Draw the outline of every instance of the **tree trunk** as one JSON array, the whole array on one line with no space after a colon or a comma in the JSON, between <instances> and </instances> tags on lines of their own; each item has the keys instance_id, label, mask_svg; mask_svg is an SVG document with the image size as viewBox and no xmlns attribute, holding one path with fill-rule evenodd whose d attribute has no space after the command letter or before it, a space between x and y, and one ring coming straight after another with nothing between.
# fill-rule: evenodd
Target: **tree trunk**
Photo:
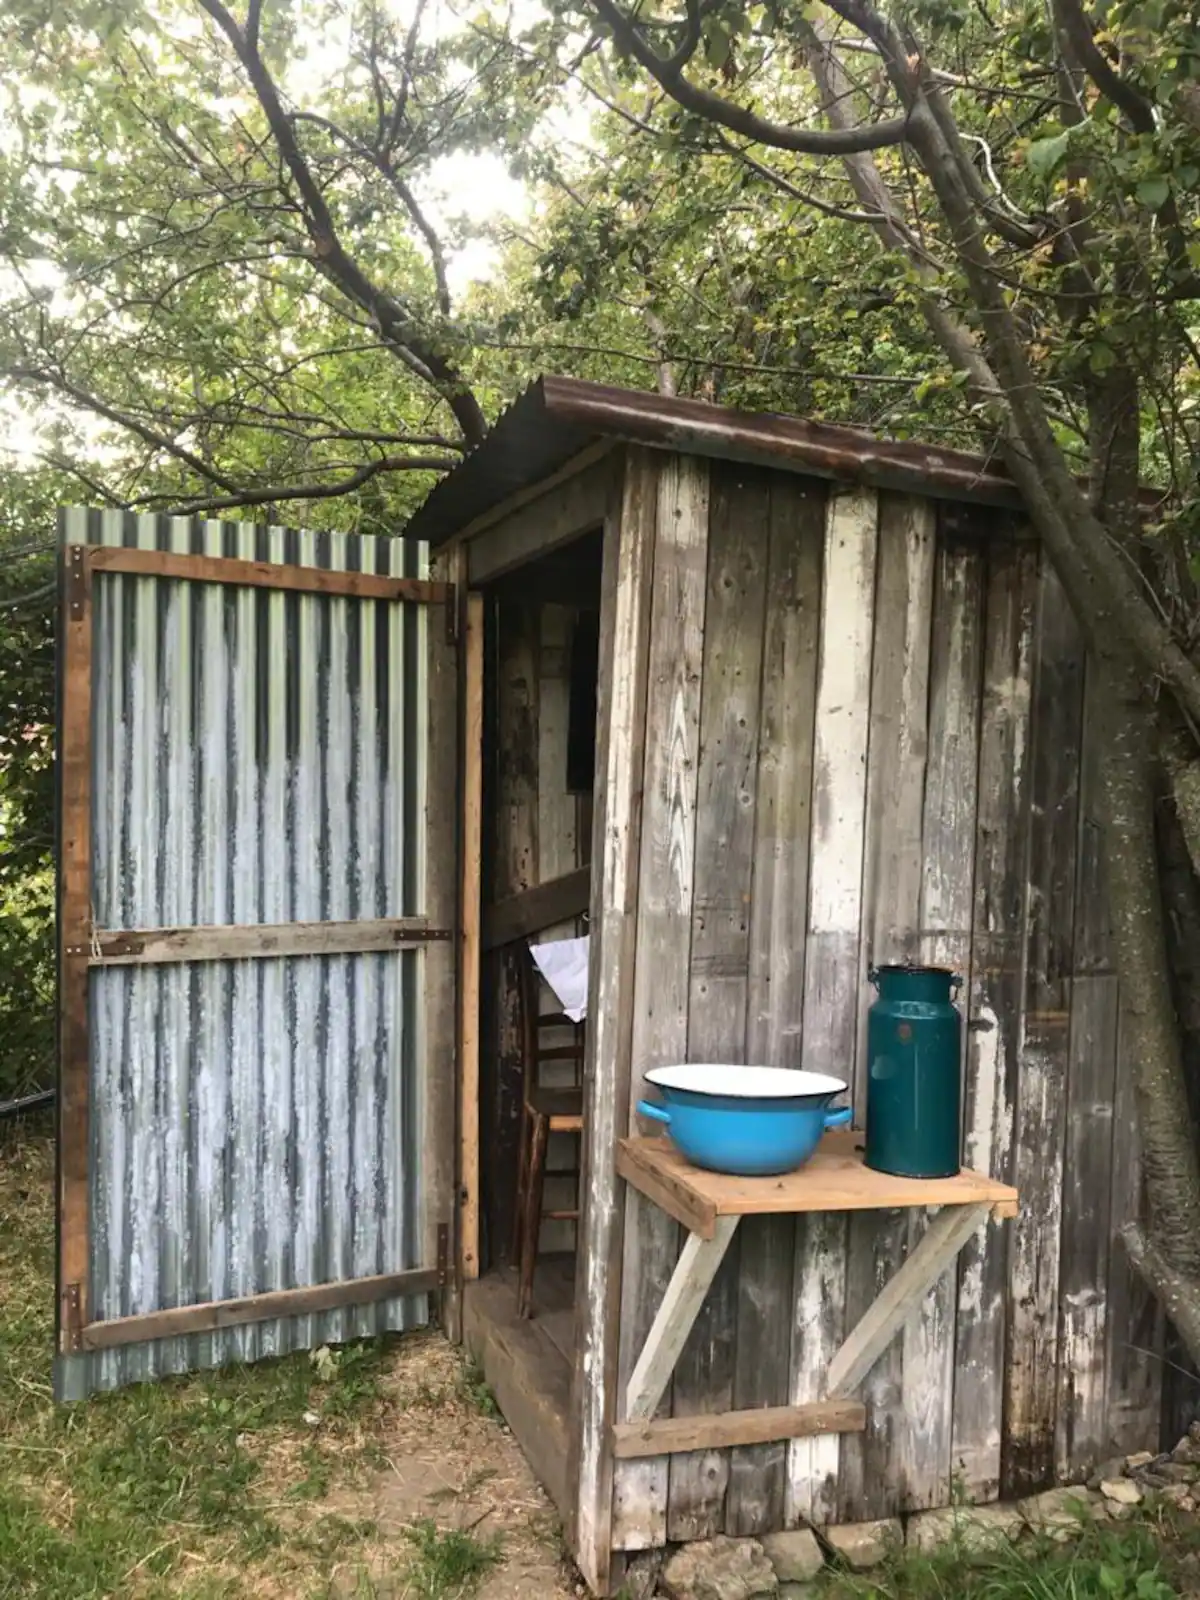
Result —
<instances>
[{"instance_id":1,"label":"tree trunk","mask_svg":"<svg viewBox=\"0 0 1200 1600\"><path fill-rule=\"evenodd\" d=\"M1193 1141L1167 947L1155 831L1157 730L1154 716L1129 665L1106 654L1096 658L1101 690L1097 734L1100 739L1101 801L1114 943L1122 985L1124 1069L1134 1071L1146 1204L1145 1225L1130 1224L1123 1233L1132 1260L1162 1302L1194 1360L1200 1361L1200 1166Z\"/></svg>"}]
</instances>

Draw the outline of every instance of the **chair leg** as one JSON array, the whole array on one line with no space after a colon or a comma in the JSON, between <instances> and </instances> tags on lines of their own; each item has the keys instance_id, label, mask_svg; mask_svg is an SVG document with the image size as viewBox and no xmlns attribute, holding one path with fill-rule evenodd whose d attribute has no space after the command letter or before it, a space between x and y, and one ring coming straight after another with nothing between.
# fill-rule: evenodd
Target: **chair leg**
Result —
<instances>
[{"instance_id":1,"label":"chair leg","mask_svg":"<svg viewBox=\"0 0 1200 1600\"><path fill-rule=\"evenodd\" d=\"M522 1249L525 1224L524 1219L526 1190L528 1181L530 1112L524 1101L520 1108L520 1125L517 1170L511 1244L511 1258L519 1271L522 1261Z\"/></svg>"},{"instance_id":2,"label":"chair leg","mask_svg":"<svg viewBox=\"0 0 1200 1600\"><path fill-rule=\"evenodd\" d=\"M526 1319L532 1311L532 1295L543 1203L543 1191L550 1119L544 1116L534 1115L530 1132L528 1167L525 1192L524 1223L520 1254L518 1316Z\"/></svg>"}]
</instances>

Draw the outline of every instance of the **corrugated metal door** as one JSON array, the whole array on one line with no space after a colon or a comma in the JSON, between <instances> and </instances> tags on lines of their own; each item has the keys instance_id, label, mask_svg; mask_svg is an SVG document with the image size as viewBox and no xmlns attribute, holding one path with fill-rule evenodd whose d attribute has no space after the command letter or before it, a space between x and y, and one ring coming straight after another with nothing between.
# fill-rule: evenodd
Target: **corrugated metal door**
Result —
<instances>
[{"instance_id":1,"label":"corrugated metal door","mask_svg":"<svg viewBox=\"0 0 1200 1600\"><path fill-rule=\"evenodd\" d=\"M60 731L60 1256L57 1391L65 1398L165 1373L270 1355L422 1323L445 1269L453 1141L455 825L453 591L424 577L424 552L403 542L82 510L64 513Z\"/></svg>"}]
</instances>

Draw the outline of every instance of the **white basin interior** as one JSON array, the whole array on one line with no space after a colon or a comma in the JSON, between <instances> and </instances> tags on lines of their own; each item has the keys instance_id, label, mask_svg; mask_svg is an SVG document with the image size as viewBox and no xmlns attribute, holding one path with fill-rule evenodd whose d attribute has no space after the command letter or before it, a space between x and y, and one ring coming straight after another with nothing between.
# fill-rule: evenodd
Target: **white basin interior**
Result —
<instances>
[{"instance_id":1,"label":"white basin interior","mask_svg":"<svg viewBox=\"0 0 1200 1600\"><path fill-rule=\"evenodd\" d=\"M840 1093L847 1088L846 1083L831 1076L798 1069L738 1064L697 1063L665 1066L652 1069L645 1074L647 1082L661 1088L682 1090L700 1094L733 1096L751 1099L777 1099Z\"/></svg>"}]
</instances>

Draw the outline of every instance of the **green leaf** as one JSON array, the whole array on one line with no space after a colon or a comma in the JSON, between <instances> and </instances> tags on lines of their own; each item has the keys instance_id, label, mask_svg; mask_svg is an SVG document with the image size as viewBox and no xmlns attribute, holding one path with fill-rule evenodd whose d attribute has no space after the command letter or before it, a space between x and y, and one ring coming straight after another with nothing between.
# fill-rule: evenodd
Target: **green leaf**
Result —
<instances>
[{"instance_id":1,"label":"green leaf","mask_svg":"<svg viewBox=\"0 0 1200 1600\"><path fill-rule=\"evenodd\" d=\"M1157 212L1166 202L1170 193L1170 186L1166 177L1159 175L1144 180L1137 185L1136 194L1138 201L1149 209Z\"/></svg>"},{"instance_id":2,"label":"green leaf","mask_svg":"<svg viewBox=\"0 0 1200 1600\"><path fill-rule=\"evenodd\" d=\"M1036 141L1029 147L1026 158L1029 168L1035 175L1047 178L1051 176L1066 158L1071 140L1073 130L1065 130L1059 134Z\"/></svg>"}]
</instances>

